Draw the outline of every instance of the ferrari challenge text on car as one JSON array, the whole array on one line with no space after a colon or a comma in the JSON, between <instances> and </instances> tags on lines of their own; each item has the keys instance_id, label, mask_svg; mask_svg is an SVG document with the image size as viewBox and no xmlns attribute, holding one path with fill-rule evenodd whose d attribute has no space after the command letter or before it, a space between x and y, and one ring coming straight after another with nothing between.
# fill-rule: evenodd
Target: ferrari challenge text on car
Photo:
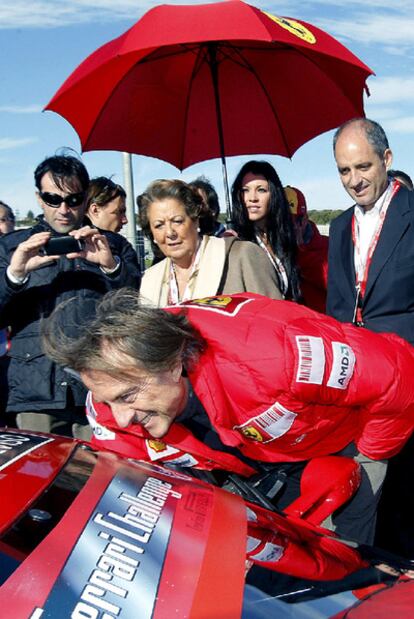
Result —
<instances>
[{"instance_id":1,"label":"ferrari challenge text on car","mask_svg":"<svg viewBox=\"0 0 414 619\"><path fill-rule=\"evenodd\" d=\"M97 451L87 444L67 438L15 430L0 430L0 489L1 495L0 528L1 576L0 599L1 616L13 619L73 618L78 619L217 619L283 617L319 619L342 615L362 599L399 590L412 591L411 582L400 574L413 567L411 562L341 539L319 526L324 518L351 495L358 476L357 465L350 459L346 465L336 457L315 459L305 469L301 484L301 496L283 512L260 503L260 496L252 489L251 494L234 480L237 494L222 489L200 472L198 477L176 470L138 461L124 460L112 453Z\"/></svg>"}]
</instances>

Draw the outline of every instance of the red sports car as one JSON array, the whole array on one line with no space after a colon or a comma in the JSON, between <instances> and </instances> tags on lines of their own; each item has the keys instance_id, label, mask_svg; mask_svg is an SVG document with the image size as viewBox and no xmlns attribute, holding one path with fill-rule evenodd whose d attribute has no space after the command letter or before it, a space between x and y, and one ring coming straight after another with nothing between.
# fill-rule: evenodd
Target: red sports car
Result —
<instances>
[{"instance_id":1,"label":"red sports car","mask_svg":"<svg viewBox=\"0 0 414 619\"><path fill-rule=\"evenodd\" d=\"M1 496L0 527L1 577L0 598L1 616L16 619L74 618L79 619L166 619L301 618L326 619L352 606L357 599L375 591L382 591L397 581L398 572L412 568L410 562L338 538L318 526L328 513L347 499L354 488L358 474L355 463L332 457L319 459L309 464L302 478L302 495L283 513L260 506L260 496L240 486L236 495L201 479L182 472L142 462L124 460L109 452L98 452L87 444L67 438L15 430L0 430L0 488ZM330 483L319 483L323 475L329 475ZM326 489L321 493L315 486L315 480ZM385 571L375 568L380 563L386 564Z\"/></svg>"}]
</instances>

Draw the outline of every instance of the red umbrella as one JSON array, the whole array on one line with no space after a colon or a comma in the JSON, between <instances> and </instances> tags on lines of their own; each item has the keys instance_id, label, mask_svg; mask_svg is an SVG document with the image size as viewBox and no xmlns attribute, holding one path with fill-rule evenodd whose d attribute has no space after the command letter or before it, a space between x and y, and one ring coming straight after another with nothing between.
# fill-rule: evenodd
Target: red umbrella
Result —
<instances>
[{"instance_id":1,"label":"red umbrella","mask_svg":"<svg viewBox=\"0 0 414 619\"><path fill-rule=\"evenodd\" d=\"M307 23L274 16L239 0L232 0L213 4L185 6L158 6L149 11L128 31L95 51L67 79L46 107L65 117L78 132L83 150L117 150L151 156L171 163L181 170L197 162L220 156L225 165L225 156L258 153L278 154L289 157L305 142L353 117L363 115L363 91L366 79L373 72L333 37Z\"/></svg>"}]
</instances>

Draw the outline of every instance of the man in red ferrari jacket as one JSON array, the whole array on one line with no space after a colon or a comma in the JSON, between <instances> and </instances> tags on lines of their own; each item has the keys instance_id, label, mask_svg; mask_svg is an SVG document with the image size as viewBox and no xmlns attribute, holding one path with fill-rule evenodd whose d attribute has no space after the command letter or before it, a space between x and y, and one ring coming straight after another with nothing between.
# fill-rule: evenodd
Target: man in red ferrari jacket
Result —
<instances>
[{"instance_id":1,"label":"man in red ferrari jacket","mask_svg":"<svg viewBox=\"0 0 414 619\"><path fill-rule=\"evenodd\" d=\"M202 299L164 310L140 306L135 292L124 289L105 297L98 307L96 319L77 335L66 337L59 325L59 309L45 326L45 351L57 362L79 372L85 384L93 393L94 402L89 401L89 416L99 445L132 457L150 460L172 460L185 465L232 470L246 476L253 474L255 461L270 463L302 462L317 456L339 453L356 457L364 469L363 483L355 498L341 514L340 531L361 541L371 541L376 507L386 467L385 459L397 453L414 429L414 349L403 340L390 334L384 336L343 324L298 305L247 293Z\"/></svg>"}]
</instances>

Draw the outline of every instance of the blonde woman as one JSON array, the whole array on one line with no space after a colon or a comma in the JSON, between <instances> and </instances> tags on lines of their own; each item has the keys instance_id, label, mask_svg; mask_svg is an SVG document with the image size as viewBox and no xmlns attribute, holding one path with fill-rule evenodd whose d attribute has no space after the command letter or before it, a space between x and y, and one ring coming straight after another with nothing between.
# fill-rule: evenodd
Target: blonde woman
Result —
<instances>
[{"instance_id":1,"label":"blonde woman","mask_svg":"<svg viewBox=\"0 0 414 619\"><path fill-rule=\"evenodd\" d=\"M242 241L234 237L218 238L200 234L199 220L203 213L203 202L198 192L189 185L179 180L157 180L151 184L137 200L140 212L140 221L145 234L154 242L165 257L162 261L145 271L141 287L141 295L159 307L180 303L191 299L220 294L228 294L248 291L268 296L275 299L281 299L276 273L262 249L253 243Z\"/></svg>"}]
</instances>

